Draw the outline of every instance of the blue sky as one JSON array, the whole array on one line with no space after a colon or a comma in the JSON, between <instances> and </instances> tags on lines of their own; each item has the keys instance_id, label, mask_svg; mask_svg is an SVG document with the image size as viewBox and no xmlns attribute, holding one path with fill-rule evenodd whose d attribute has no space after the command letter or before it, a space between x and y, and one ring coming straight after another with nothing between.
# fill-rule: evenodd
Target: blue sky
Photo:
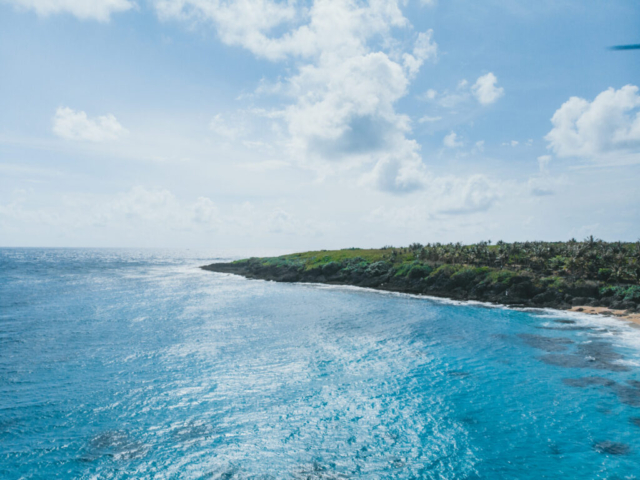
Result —
<instances>
[{"instance_id":1,"label":"blue sky","mask_svg":"<svg viewBox=\"0 0 640 480\"><path fill-rule=\"evenodd\" d=\"M352 1L297 2L193 0L0 0L0 246L99 246L208 247L225 251L296 250L420 242L583 238L590 234L609 240L637 240L640 236L640 94L640 51L608 51L610 45L640 43L640 4L632 1Z\"/></svg>"}]
</instances>

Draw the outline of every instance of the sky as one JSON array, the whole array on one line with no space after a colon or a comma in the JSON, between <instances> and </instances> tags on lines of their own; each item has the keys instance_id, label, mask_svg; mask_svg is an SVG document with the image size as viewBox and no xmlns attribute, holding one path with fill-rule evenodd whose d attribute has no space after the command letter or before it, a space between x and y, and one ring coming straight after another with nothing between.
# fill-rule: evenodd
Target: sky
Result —
<instances>
[{"instance_id":1,"label":"sky","mask_svg":"<svg viewBox=\"0 0 640 480\"><path fill-rule=\"evenodd\" d=\"M640 3L634 0L540 0L532 3L513 0L304 1L234 0L0 0L0 246L205 248L243 252L395 246L413 243L582 239L590 235L610 241L640 239L640 50L612 51L609 46L640 43Z\"/></svg>"}]
</instances>

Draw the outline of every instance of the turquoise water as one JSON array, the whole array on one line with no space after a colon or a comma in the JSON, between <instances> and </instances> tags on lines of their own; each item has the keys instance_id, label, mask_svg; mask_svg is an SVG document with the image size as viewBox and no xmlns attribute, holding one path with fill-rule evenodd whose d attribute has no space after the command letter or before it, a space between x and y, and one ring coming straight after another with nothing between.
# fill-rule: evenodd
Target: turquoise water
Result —
<instances>
[{"instance_id":1,"label":"turquoise water","mask_svg":"<svg viewBox=\"0 0 640 480\"><path fill-rule=\"evenodd\" d=\"M331 479L596 478L640 478L640 331L618 320L548 312L524 312L349 288L273 283L202 271L196 267L217 258L205 252L172 251L0 249L0 479L175 479Z\"/></svg>"}]
</instances>

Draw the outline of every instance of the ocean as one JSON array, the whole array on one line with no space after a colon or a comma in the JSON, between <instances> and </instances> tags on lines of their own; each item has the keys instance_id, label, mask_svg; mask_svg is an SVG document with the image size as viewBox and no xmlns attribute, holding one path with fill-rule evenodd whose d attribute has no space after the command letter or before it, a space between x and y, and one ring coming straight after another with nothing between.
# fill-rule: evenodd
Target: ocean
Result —
<instances>
[{"instance_id":1,"label":"ocean","mask_svg":"<svg viewBox=\"0 0 640 480\"><path fill-rule=\"evenodd\" d=\"M338 286L272 283L199 270L200 265L230 259L199 251L79 249L0 249L0 479L397 479L633 479L640 475L640 329L619 320L550 311L524 311Z\"/></svg>"}]
</instances>

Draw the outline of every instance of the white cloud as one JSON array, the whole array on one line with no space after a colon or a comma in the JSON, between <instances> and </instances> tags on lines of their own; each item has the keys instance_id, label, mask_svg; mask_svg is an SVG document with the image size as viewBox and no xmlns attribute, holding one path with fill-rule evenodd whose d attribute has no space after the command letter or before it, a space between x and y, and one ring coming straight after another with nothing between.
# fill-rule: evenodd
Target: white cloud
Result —
<instances>
[{"instance_id":1,"label":"white cloud","mask_svg":"<svg viewBox=\"0 0 640 480\"><path fill-rule=\"evenodd\" d=\"M485 75L479 77L475 83L471 88L473 94L482 105L487 105L491 104L504 95L504 88L496 86L497 78L493 73L490 72Z\"/></svg>"},{"instance_id":2,"label":"white cloud","mask_svg":"<svg viewBox=\"0 0 640 480\"><path fill-rule=\"evenodd\" d=\"M304 148L317 151L325 149L332 153L353 152L375 147L375 142L383 142L385 132L405 130L409 119L394 112L393 103L405 94L409 82L402 67L381 51L343 59L320 65L308 65L302 68L300 74L291 79L291 86L297 97L297 102L286 109L286 118L292 138Z\"/></svg>"},{"instance_id":3,"label":"white cloud","mask_svg":"<svg viewBox=\"0 0 640 480\"><path fill-rule=\"evenodd\" d=\"M10 203L0 204L0 223L9 221L14 225L18 223L67 229L72 232L83 232L93 228L108 229L114 232L145 232L142 238L159 239L158 245L163 245L163 236L178 233L215 233L234 236L255 236L262 238L269 234L315 237L321 235L324 223L299 218L282 207L261 205L255 205L249 202L226 205L222 208L205 195L191 201L184 201L167 189L136 186L128 190L105 196L81 195L66 195L63 201L50 205L33 207L25 194L14 192L14 198ZM151 235L150 232L162 232L162 235Z\"/></svg>"},{"instance_id":4,"label":"white cloud","mask_svg":"<svg viewBox=\"0 0 640 480\"><path fill-rule=\"evenodd\" d=\"M508 146L515 147L519 145L519 141L515 140L512 140L508 142L504 142L500 145L504 146Z\"/></svg>"},{"instance_id":5,"label":"white cloud","mask_svg":"<svg viewBox=\"0 0 640 480\"><path fill-rule=\"evenodd\" d=\"M558 189L562 187L565 181L562 177L554 176L551 175L549 169L549 165L552 160L552 155L542 155L537 157L539 172L538 174L530 178L527 185L531 195L538 197L554 195L556 194Z\"/></svg>"},{"instance_id":6,"label":"white cloud","mask_svg":"<svg viewBox=\"0 0 640 480\"><path fill-rule=\"evenodd\" d=\"M427 220L435 217L469 215L484 212L492 208L503 195L502 187L484 175L472 175L465 178L447 176L431 179L425 192L420 193L416 201L409 205L390 207L380 207L369 213L367 220L388 225L400 226L421 225Z\"/></svg>"},{"instance_id":7,"label":"white cloud","mask_svg":"<svg viewBox=\"0 0 640 480\"><path fill-rule=\"evenodd\" d=\"M552 158L550 155L542 155L537 158L537 159L539 166L540 172L546 173L548 170L548 166Z\"/></svg>"},{"instance_id":8,"label":"white cloud","mask_svg":"<svg viewBox=\"0 0 640 480\"><path fill-rule=\"evenodd\" d=\"M8 205L0 206L0 216L26 223L41 223L57 227L77 229L92 227L143 228L147 226L161 226L169 230L182 230L191 228L195 223L204 228L203 222L212 222L214 207L208 199L201 199L190 205L182 203L167 189L151 189L137 186L125 192L120 192L104 198L81 195L66 195L62 202L30 209L26 198L18 198Z\"/></svg>"},{"instance_id":9,"label":"white cloud","mask_svg":"<svg viewBox=\"0 0 640 480\"><path fill-rule=\"evenodd\" d=\"M122 218L136 223L143 222L155 223L160 222L175 228L181 228L188 219L183 213L181 206L177 198L169 191L165 189L148 189L140 186L136 186L127 192L117 194L115 198L102 207L98 207L95 212L102 221L116 221Z\"/></svg>"},{"instance_id":10,"label":"white cloud","mask_svg":"<svg viewBox=\"0 0 640 480\"><path fill-rule=\"evenodd\" d=\"M470 95L468 81L463 79L458 84L455 90L452 91L446 90L440 93L433 89L429 89L419 97L423 100L434 102L441 107L447 109L452 109L457 107L466 102L470 99Z\"/></svg>"},{"instance_id":11,"label":"white cloud","mask_svg":"<svg viewBox=\"0 0 640 480\"><path fill-rule=\"evenodd\" d=\"M132 9L136 4L129 0L2 0L5 2L12 4L18 8L32 10L41 16L60 13L69 13L83 20L88 19L101 21L105 22L109 20L112 13L123 12Z\"/></svg>"},{"instance_id":12,"label":"white cloud","mask_svg":"<svg viewBox=\"0 0 640 480\"><path fill-rule=\"evenodd\" d=\"M111 140L116 140L129 133L117 120L111 113L91 120L84 111L75 111L67 107L59 107L53 119L53 132L60 137L70 140L78 140L96 142L101 142Z\"/></svg>"},{"instance_id":13,"label":"white cloud","mask_svg":"<svg viewBox=\"0 0 640 480\"><path fill-rule=\"evenodd\" d=\"M214 229L218 227L220 222L220 213L218 208L213 201L206 197L201 196L197 200L189 209L189 215L195 224L204 226L210 229Z\"/></svg>"},{"instance_id":14,"label":"white cloud","mask_svg":"<svg viewBox=\"0 0 640 480\"><path fill-rule=\"evenodd\" d=\"M453 131L450 132L450 133L443 138L443 145L448 148L458 148L463 146L463 142L458 140L457 134Z\"/></svg>"},{"instance_id":15,"label":"white cloud","mask_svg":"<svg viewBox=\"0 0 640 480\"><path fill-rule=\"evenodd\" d=\"M244 1L204 0L156 0L154 3L159 16L163 19L177 18L182 20L199 21L211 21L216 25L218 34L223 42L230 45L239 45L251 51L255 54L273 60L282 59L291 53L302 55L311 53L314 47L303 38L294 38L290 35L285 35L277 40L268 36L269 32L276 27L296 20L300 14L289 2L283 3L268 0ZM299 37L305 37L302 33Z\"/></svg>"},{"instance_id":16,"label":"white cloud","mask_svg":"<svg viewBox=\"0 0 640 480\"><path fill-rule=\"evenodd\" d=\"M425 115L418 120L419 123L431 123L440 121L443 118L440 116L431 116Z\"/></svg>"},{"instance_id":17,"label":"white cloud","mask_svg":"<svg viewBox=\"0 0 640 480\"><path fill-rule=\"evenodd\" d=\"M388 154L379 160L371 172L363 177L363 183L371 185L380 190L398 194L412 192L426 187L429 182L429 175L420 157L417 153L418 147L415 141L407 141L404 145L407 151L400 151Z\"/></svg>"},{"instance_id":18,"label":"white cloud","mask_svg":"<svg viewBox=\"0 0 640 480\"><path fill-rule=\"evenodd\" d=\"M530 194L536 197L541 197L554 195L556 192L555 187L556 182L552 179L546 174L541 174L541 175L530 178L527 184Z\"/></svg>"},{"instance_id":19,"label":"white cloud","mask_svg":"<svg viewBox=\"0 0 640 480\"><path fill-rule=\"evenodd\" d=\"M413 53L411 54L407 53L403 54L403 62L405 67L410 75L413 76L418 72L424 61L428 59L435 60L437 56L437 45L432 41L433 31L429 30L430 31L419 33L419 34L414 46Z\"/></svg>"},{"instance_id":20,"label":"white cloud","mask_svg":"<svg viewBox=\"0 0 640 480\"><path fill-rule=\"evenodd\" d=\"M229 125L223 118L221 114L216 114L212 119L209 125L210 130L219 136L232 140L239 136L244 131L241 127Z\"/></svg>"},{"instance_id":21,"label":"white cloud","mask_svg":"<svg viewBox=\"0 0 640 480\"><path fill-rule=\"evenodd\" d=\"M293 99L272 121L281 121L289 136L284 143L291 158L318 169L320 163L335 164L342 161L356 165L369 164L378 174L395 172L399 177L375 183L380 189L389 186L395 192L404 185L411 191L419 182L408 182L403 172L417 170L419 145L405 136L410 130L410 118L395 112L394 103L407 94L409 84L426 60L436 60L437 48L430 31L417 34L411 48L400 49L401 42L392 37L392 29L410 26L399 7L399 0L380 0L369 3L359 3L346 0L317 0L308 8L289 2L283 3L266 0L227 2L216 0L156 0L155 4L160 17L213 23L223 43L242 46L256 55L274 61L296 61L297 71L270 88L259 87L261 92L274 91Z\"/></svg>"},{"instance_id":22,"label":"white cloud","mask_svg":"<svg viewBox=\"0 0 640 480\"><path fill-rule=\"evenodd\" d=\"M440 212L448 214L466 214L486 211L494 205L497 200L502 196L497 185L484 175L473 175L465 179L453 178L448 178L443 180L443 192L449 195L445 199L445 204L440 206Z\"/></svg>"},{"instance_id":23,"label":"white cloud","mask_svg":"<svg viewBox=\"0 0 640 480\"><path fill-rule=\"evenodd\" d=\"M225 44L242 46L256 55L273 60L281 60L291 57L313 58L330 52L343 55L363 52L367 41L377 34L387 34L392 27L403 27L409 24L402 14L397 1L385 0L374 2L370 5L360 5L344 0L335 1L325 0L316 1L311 8L297 7L294 3L269 0L246 0L237 2L220 0L155 0L155 5L160 17L164 19L176 18L184 20L208 21L214 24L221 39ZM286 32L278 36L271 36L272 31L285 27Z\"/></svg>"},{"instance_id":24,"label":"white cloud","mask_svg":"<svg viewBox=\"0 0 640 480\"><path fill-rule=\"evenodd\" d=\"M499 98L504 95L504 88L496 86L497 79L493 73L489 73L478 78L474 85L469 86L469 82L465 79L459 81L455 89L451 90L445 90L440 93L433 89L429 89L417 98L427 101L434 102L441 107L447 109L454 109L469 102L474 96L481 105L488 105L495 102Z\"/></svg>"},{"instance_id":25,"label":"white cloud","mask_svg":"<svg viewBox=\"0 0 640 480\"><path fill-rule=\"evenodd\" d=\"M640 161L640 99L637 86L628 85L617 90L610 88L601 93L591 102L579 97L572 97L555 112L551 120L554 128L544 137L549 143L548 147L559 157L581 157L609 162L624 161Z\"/></svg>"},{"instance_id":26,"label":"white cloud","mask_svg":"<svg viewBox=\"0 0 640 480\"><path fill-rule=\"evenodd\" d=\"M429 89L421 95L419 97L420 99L427 100L433 100L437 97L438 93L435 89Z\"/></svg>"},{"instance_id":27,"label":"white cloud","mask_svg":"<svg viewBox=\"0 0 640 480\"><path fill-rule=\"evenodd\" d=\"M563 193L562 190L566 190L569 184L568 180L563 176L551 175L547 167L546 159L542 155L542 160L539 159L540 172L529 179L526 185L528 188L530 194L535 197L542 197L555 195Z\"/></svg>"},{"instance_id":28,"label":"white cloud","mask_svg":"<svg viewBox=\"0 0 640 480\"><path fill-rule=\"evenodd\" d=\"M439 97L437 101L438 105L446 109L453 109L459 106L464 103L468 100L470 96L467 91L459 91L451 93L445 90Z\"/></svg>"}]
</instances>

